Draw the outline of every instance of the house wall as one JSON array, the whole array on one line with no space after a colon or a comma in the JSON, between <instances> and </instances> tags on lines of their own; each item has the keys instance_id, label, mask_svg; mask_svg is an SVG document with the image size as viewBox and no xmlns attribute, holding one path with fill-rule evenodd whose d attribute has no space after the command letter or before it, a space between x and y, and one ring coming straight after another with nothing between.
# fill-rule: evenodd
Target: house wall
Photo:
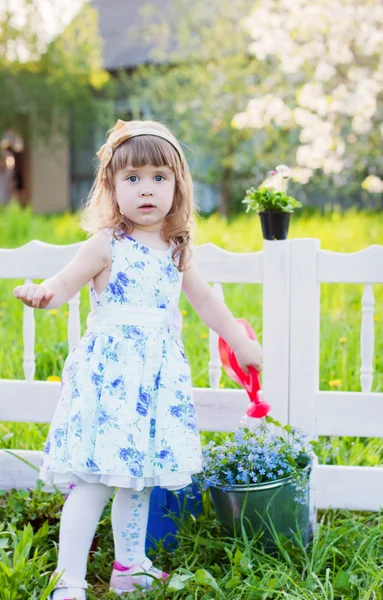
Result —
<instances>
[{"instance_id":1,"label":"house wall","mask_svg":"<svg viewBox=\"0 0 383 600\"><path fill-rule=\"evenodd\" d=\"M36 136L31 125L28 149L29 198L34 212L41 213L53 213L67 211L70 206L70 150L69 137L62 127L56 129L49 145Z\"/></svg>"}]
</instances>

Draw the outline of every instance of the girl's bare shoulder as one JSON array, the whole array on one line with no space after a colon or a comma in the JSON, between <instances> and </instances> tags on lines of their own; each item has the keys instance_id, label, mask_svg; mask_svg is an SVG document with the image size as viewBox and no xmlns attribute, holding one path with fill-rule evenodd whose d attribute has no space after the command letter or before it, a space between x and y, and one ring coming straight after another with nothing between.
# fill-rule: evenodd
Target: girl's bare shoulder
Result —
<instances>
[{"instance_id":1,"label":"girl's bare shoulder","mask_svg":"<svg viewBox=\"0 0 383 600\"><path fill-rule=\"evenodd\" d=\"M111 266L112 261L112 257L111 244L110 240L111 236L110 231L103 229L94 234L84 242L86 249L87 254L92 255L97 257L98 261L101 260L105 267Z\"/></svg>"}]
</instances>

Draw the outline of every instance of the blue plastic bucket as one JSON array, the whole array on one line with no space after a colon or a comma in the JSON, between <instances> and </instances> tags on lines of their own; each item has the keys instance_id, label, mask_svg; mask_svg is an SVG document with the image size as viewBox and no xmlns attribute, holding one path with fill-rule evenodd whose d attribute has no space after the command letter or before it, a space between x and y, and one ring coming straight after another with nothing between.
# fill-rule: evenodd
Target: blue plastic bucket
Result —
<instances>
[{"instance_id":1,"label":"blue plastic bucket","mask_svg":"<svg viewBox=\"0 0 383 600\"><path fill-rule=\"evenodd\" d=\"M168 549L176 546L175 534L177 533L180 524L192 514L196 516L202 513L202 496L196 484L193 483L186 488L174 491L167 490L159 487L154 487L151 494L149 512L146 542L146 553L150 548L154 548L156 544L159 540L163 540L164 547Z\"/></svg>"}]
</instances>

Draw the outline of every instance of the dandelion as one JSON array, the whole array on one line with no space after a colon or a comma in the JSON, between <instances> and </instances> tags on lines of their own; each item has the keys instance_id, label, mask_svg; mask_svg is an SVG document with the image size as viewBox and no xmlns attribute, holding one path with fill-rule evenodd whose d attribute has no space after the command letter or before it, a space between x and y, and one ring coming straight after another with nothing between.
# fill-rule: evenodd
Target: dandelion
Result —
<instances>
[{"instance_id":1,"label":"dandelion","mask_svg":"<svg viewBox=\"0 0 383 600\"><path fill-rule=\"evenodd\" d=\"M3 308L7 307L7 302L3 301L2 303L1 301L1 305Z\"/></svg>"},{"instance_id":2,"label":"dandelion","mask_svg":"<svg viewBox=\"0 0 383 600\"><path fill-rule=\"evenodd\" d=\"M57 311L58 313L57 309L48 309L50 310L46 311L52 315L57 315Z\"/></svg>"},{"instance_id":3,"label":"dandelion","mask_svg":"<svg viewBox=\"0 0 383 600\"><path fill-rule=\"evenodd\" d=\"M340 387L342 383L343 382L339 379L329 380L329 385L332 389L336 389Z\"/></svg>"},{"instance_id":4,"label":"dandelion","mask_svg":"<svg viewBox=\"0 0 383 600\"><path fill-rule=\"evenodd\" d=\"M376 314L374 317L374 322L378 322L379 320L379 318Z\"/></svg>"},{"instance_id":5,"label":"dandelion","mask_svg":"<svg viewBox=\"0 0 383 600\"><path fill-rule=\"evenodd\" d=\"M61 381L61 378L60 377L55 375L52 375L47 377L46 381L52 381L57 382Z\"/></svg>"},{"instance_id":6,"label":"dandelion","mask_svg":"<svg viewBox=\"0 0 383 600\"><path fill-rule=\"evenodd\" d=\"M184 316L187 316L188 315L188 311L186 310L181 310L181 314Z\"/></svg>"},{"instance_id":7,"label":"dandelion","mask_svg":"<svg viewBox=\"0 0 383 600\"><path fill-rule=\"evenodd\" d=\"M224 383L220 383L219 386L219 388L224 388L225 387Z\"/></svg>"},{"instance_id":8,"label":"dandelion","mask_svg":"<svg viewBox=\"0 0 383 600\"><path fill-rule=\"evenodd\" d=\"M69 315L69 311L65 311L65 316L68 317Z\"/></svg>"},{"instance_id":9,"label":"dandelion","mask_svg":"<svg viewBox=\"0 0 383 600\"><path fill-rule=\"evenodd\" d=\"M346 344L347 340L347 337L340 337L339 340L340 344Z\"/></svg>"},{"instance_id":10,"label":"dandelion","mask_svg":"<svg viewBox=\"0 0 383 600\"><path fill-rule=\"evenodd\" d=\"M208 334L206 332L202 332L200 337L202 338L200 339L206 339L208 338Z\"/></svg>"}]
</instances>

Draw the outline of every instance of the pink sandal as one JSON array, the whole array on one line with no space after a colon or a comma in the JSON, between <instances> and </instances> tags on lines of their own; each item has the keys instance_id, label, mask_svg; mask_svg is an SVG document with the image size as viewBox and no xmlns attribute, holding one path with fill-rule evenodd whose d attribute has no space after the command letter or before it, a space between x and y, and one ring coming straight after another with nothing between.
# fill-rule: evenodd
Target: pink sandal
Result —
<instances>
[{"instance_id":1,"label":"pink sandal","mask_svg":"<svg viewBox=\"0 0 383 600\"><path fill-rule=\"evenodd\" d=\"M64 600L77 600L78 596L78 588L86 590L88 586L86 580L81 580L70 578L62 577L56 584L54 589L57 590L57 589L68 588L67 591L69 597ZM56 574L56 572L53 572L50 579L52 579ZM50 600L53 598L53 592L49 597Z\"/></svg>"},{"instance_id":2,"label":"pink sandal","mask_svg":"<svg viewBox=\"0 0 383 600\"><path fill-rule=\"evenodd\" d=\"M153 567L151 559L145 558L140 564L136 564L130 567L125 567L115 560L113 566L113 570L110 582L110 590L115 592L118 595L131 591L133 592L140 588L144 589L148 589L152 588L154 578L155 579L165 581L169 576L168 574ZM144 572L145 572L149 575L137 575Z\"/></svg>"}]
</instances>

